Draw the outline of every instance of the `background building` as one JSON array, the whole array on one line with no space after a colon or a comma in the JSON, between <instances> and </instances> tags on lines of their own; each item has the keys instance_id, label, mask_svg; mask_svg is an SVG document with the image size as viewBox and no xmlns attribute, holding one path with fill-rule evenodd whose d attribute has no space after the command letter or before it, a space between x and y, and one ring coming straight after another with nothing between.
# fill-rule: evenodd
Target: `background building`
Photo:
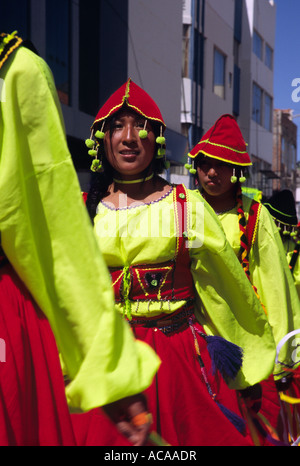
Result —
<instances>
[{"instance_id":1,"label":"background building","mask_svg":"<svg viewBox=\"0 0 300 466\"><path fill-rule=\"evenodd\" d=\"M181 95L181 52L182 0L90 0L16 0L12 3L8 0L2 0L0 22L2 30L9 32L17 29L20 36L30 40L39 53L47 62L53 72L63 111L69 147L83 190L87 186L90 162L84 142L89 135L89 129L98 110L107 98L130 77L150 94L158 104L168 127L166 134L167 144L167 157L174 164L179 163L186 149L186 139L181 133L180 115Z\"/></svg>"},{"instance_id":2,"label":"background building","mask_svg":"<svg viewBox=\"0 0 300 466\"><path fill-rule=\"evenodd\" d=\"M275 111L273 121L273 67L276 21L276 7L273 0L46 0L2 0L0 22L2 31L18 30L21 36L30 40L39 53L48 63L53 72L62 106L69 147L83 189L87 189L90 161L83 141L89 136L89 129L99 108L112 92L130 77L156 100L167 124L167 156L172 165L166 176L172 182L183 182L192 188L192 180L184 166L187 153L222 114L229 113L235 116L245 138L253 165L248 185L263 191L264 196L270 196L278 186L296 190L295 164L297 148L291 114L281 110Z\"/></svg>"},{"instance_id":3,"label":"background building","mask_svg":"<svg viewBox=\"0 0 300 466\"><path fill-rule=\"evenodd\" d=\"M248 151L253 163L251 171L251 186L261 189L263 184L267 196L272 192L272 156L273 66L273 60L275 40L276 10L273 0L184 0L183 5L183 87L181 120L183 133L188 134L190 147L195 145L200 138L213 124L221 114L228 113L235 115L248 146Z\"/></svg>"},{"instance_id":4,"label":"background building","mask_svg":"<svg viewBox=\"0 0 300 466\"><path fill-rule=\"evenodd\" d=\"M273 171L276 173L277 177L273 182L273 190L291 189L295 195L297 184L297 125L292 121L293 115L293 110L283 110L275 109L273 119Z\"/></svg>"}]
</instances>

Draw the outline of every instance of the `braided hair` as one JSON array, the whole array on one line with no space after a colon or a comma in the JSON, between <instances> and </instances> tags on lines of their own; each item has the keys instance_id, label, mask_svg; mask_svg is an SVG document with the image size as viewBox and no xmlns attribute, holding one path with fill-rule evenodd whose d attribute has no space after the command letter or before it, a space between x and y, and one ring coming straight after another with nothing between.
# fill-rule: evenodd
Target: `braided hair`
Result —
<instances>
[{"instance_id":1,"label":"braided hair","mask_svg":"<svg viewBox=\"0 0 300 466\"><path fill-rule=\"evenodd\" d=\"M240 183L239 185L236 197L237 203L237 207L238 219L240 235L239 234L240 240L240 249L238 255L239 260L248 278L250 279L249 260L249 248L247 234L247 224L244 211L243 204L243 198L242 191Z\"/></svg>"}]
</instances>

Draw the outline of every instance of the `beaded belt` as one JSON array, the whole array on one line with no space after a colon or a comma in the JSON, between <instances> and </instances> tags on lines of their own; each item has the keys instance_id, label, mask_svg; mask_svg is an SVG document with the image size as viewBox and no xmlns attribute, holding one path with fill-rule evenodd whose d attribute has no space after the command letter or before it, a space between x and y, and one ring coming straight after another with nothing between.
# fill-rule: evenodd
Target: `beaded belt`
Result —
<instances>
[{"instance_id":1,"label":"beaded belt","mask_svg":"<svg viewBox=\"0 0 300 466\"><path fill-rule=\"evenodd\" d=\"M177 331L181 329L189 327L189 318L193 315L194 311L194 305L186 305L178 311L176 311L171 314L162 314L158 316L151 318L144 317L138 318L133 317L128 323L133 326L139 326L147 328L157 328L165 334L169 334Z\"/></svg>"}]
</instances>

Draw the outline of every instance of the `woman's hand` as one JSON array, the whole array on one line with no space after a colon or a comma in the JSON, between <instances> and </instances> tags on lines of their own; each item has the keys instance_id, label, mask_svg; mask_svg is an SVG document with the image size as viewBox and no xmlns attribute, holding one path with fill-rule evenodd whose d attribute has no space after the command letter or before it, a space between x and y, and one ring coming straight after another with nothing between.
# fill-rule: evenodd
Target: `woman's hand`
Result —
<instances>
[{"instance_id":1,"label":"woman's hand","mask_svg":"<svg viewBox=\"0 0 300 466\"><path fill-rule=\"evenodd\" d=\"M150 430L152 420L151 415L148 411L147 406L146 399L142 393L125 398L104 406L102 408L105 413L114 423L120 432L135 446L141 446L146 444Z\"/></svg>"}]
</instances>

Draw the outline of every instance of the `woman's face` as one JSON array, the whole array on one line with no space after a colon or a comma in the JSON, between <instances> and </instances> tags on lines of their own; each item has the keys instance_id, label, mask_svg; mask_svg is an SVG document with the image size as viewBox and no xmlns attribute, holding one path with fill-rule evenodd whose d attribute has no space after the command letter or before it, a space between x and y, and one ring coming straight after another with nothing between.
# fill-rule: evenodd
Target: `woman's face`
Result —
<instances>
[{"instance_id":1,"label":"woman's face","mask_svg":"<svg viewBox=\"0 0 300 466\"><path fill-rule=\"evenodd\" d=\"M225 194L230 194L230 193L234 194L235 190L235 185L231 181L231 177L233 173L233 166L231 165L216 159L207 157L205 157L199 161L197 165L197 174L199 182L206 193L211 196L221 196Z\"/></svg>"},{"instance_id":2,"label":"woman's face","mask_svg":"<svg viewBox=\"0 0 300 466\"><path fill-rule=\"evenodd\" d=\"M105 131L105 136L104 143L107 160L116 172L124 179L132 179L146 170L153 161L156 142L156 138L150 123L148 121L146 128L148 132L147 138L141 139L138 132L144 128L145 120L141 115L129 109L124 109L119 112L111 123L112 126Z\"/></svg>"}]
</instances>

